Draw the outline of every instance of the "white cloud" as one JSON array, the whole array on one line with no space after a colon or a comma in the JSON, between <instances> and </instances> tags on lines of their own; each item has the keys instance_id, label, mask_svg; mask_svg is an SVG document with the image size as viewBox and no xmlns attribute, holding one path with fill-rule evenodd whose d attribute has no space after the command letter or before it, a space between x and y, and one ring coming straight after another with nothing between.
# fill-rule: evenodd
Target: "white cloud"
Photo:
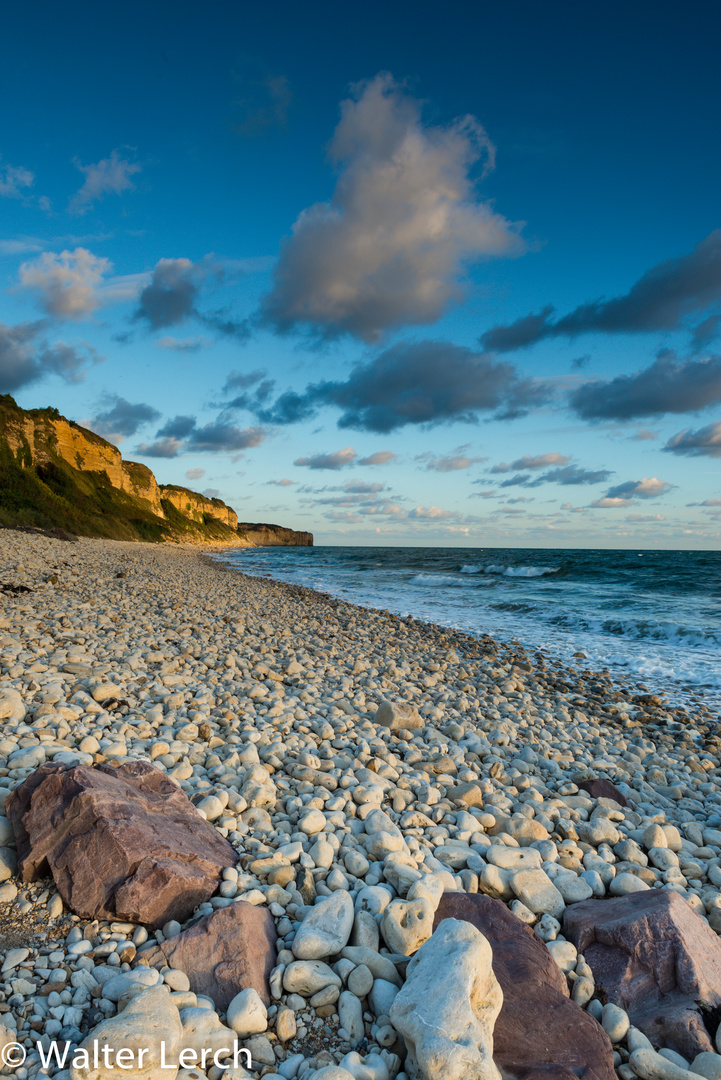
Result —
<instances>
[{"instance_id":1,"label":"white cloud","mask_svg":"<svg viewBox=\"0 0 721 1080\"><path fill-rule=\"evenodd\" d=\"M69 204L69 210L74 213L82 214L95 202L107 194L119 194L135 188L129 177L141 171L141 166L121 157L117 150L113 150L109 158L103 159L96 163L84 166L76 158L74 164L85 176L85 181Z\"/></svg>"},{"instance_id":2,"label":"white cloud","mask_svg":"<svg viewBox=\"0 0 721 1080\"><path fill-rule=\"evenodd\" d=\"M367 341L377 341L384 331L404 325L434 323L462 294L463 265L483 258L520 253L525 248L514 226L477 197L470 170L484 157L487 169L493 168L495 150L484 130L472 116L465 116L446 126L423 126L420 103L405 92L387 73L355 88L355 97L341 103L341 118L329 148L329 158L340 172L331 202L314 204L300 215L283 247L274 274L274 287L263 303L264 320L283 333L303 326L328 339L347 332Z\"/></svg>"},{"instance_id":3,"label":"white cloud","mask_svg":"<svg viewBox=\"0 0 721 1080\"><path fill-rule=\"evenodd\" d=\"M613 487L606 493L609 498L619 497L624 499L643 498L641 499L655 498L665 494L674 487L671 483L663 481L656 477L645 477L637 481L628 481Z\"/></svg>"},{"instance_id":4,"label":"white cloud","mask_svg":"<svg viewBox=\"0 0 721 1080\"><path fill-rule=\"evenodd\" d=\"M594 508L600 508L605 509L609 508L616 509L626 507L631 505L631 500L626 498L614 497L603 497L594 501L590 504Z\"/></svg>"},{"instance_id":5,"label":"white cloud","mask_svg":"<svg viewBox=\"0 0 721 1080\"><path fill-rule=\"evenodd\" d=\"M24 189L33 185L35 177L31 171L21 166L6 165L0 165L0 197L15 198L22 198L25 193Z\"/></svg>"},{"instance_id":6,"label":"white cloud","mask_svg":"<svg viewBox=\"0 0 721 1080\"><path fill-rule=\"evenodd\" d=\"M205 469L201 467L195 467L197 468L192 468L186 471L186 478L190 480L196 480L202 478L205 474Z\"/></svg>"},{"instance_id":7,"label":"white cloud","mask_svg":"<svg viewBox=\"0 0 721 1080\"><path fill-rule=\"evenodd\" d=\"M101 305L96 291L104 276L113 268L108 258L94 256L88 249L77 247L74 252L66 250L59 253L45 252L37 260L22 263L20 267L20 280L22 287L35 294L42 308L49 314L57 317L78 319L88 316Z\"/></svg>"},{"instance_id":8,"label":"white cloud","mask_svg":"<svg viewBox=\"0 0 721 1080\"><path fill-rule=\"evenodd\" d=\"M510 464L502 462L491 468L490 472L494 474L506 473L513 470L518 471L535 470L552 466L560 466L568 464L571 460L570 456L563 455L558 452L552 452L534 456L525 455Z\"/></svg>"},{"instance_id":9,"label":"white cloud","mask_svg":"<svg viewBox=\"0 0 721 1080\"><path fill-rule=\"evenodd\" d=\"M677 454L684 454L692 456L700 456L721 457L721 421L717 421L697 430L685 429L673 436L663 449Z\"/></svg>"},{"instance_id":10,"label":"white cloud","mask_svg":"<svg viewBox=\"0 0 721 1080\"><path fill-rule=\"evenodd\" d=\"M203 348L213 344L213 339L201 336L183 339L179 339L172 336L166 335L156 341L156 346L163 349L182 352L196 352Z\"/></svg>"},{"instance_id":11,"label":"white cloud","mask_svg":"<svg viewBox=\"0 0 721 1080\"><path fill-rule=\"evenodd\" d=\"M434 456L429 452L417 456L416 460L424 462L424 467L427 471L448 472L464 470L470 467L474 464L487 460L487 458L479 457L470 457L461 452L440 456Z\"/></svg>"},{"instance_id":12,"label":"white cloud","mask_svg":"<svg viewBox=\"0 0 721 1080\"><path fill-rule=\"evenodd\" d=\"M309 457L302 457L295 460L294 465L308 467L312 469L321 470L327 469L332 470L337 470L351 464L357 456L356 451L350 446L338 451L330 453L313 455Z\"/></svg>"},{"instance_id":13,"label":"white cloud","mask_svg":"<svg viewBox=\"0 0 721 1080\"><path fill-rule=\"evenodd\" d=\"M630 506L636 499L644 499L657 498L665 494L675 486L656 477L646 478L636 481L628 481L610 488L604 497L594 500L591 504L591 508L614 509Z\"/></svg>"},{"instance_id":14,"label":"white cloud","mask_svg":"<svg viewBox=\"0 0 721 1080\"><path fill-rule=\"evenodd\" d=\"M379 451L359 460L357 465L366 466L371 466L387 464L397 459L397 455L393 452L387 450L385 451Z\"/></svg>"},{"instance_id":15,"label":"white cloud","mask_svg":"<svg viewBox=\"0 0 721 1080\"><path fill-rule=\"evenodd\" d=\"M410 511L408 516L412 519L421 520L439 520L460 519L460 514L442 509L433 505L429 507L419 506Z\"/></svg>"}]
</instances>

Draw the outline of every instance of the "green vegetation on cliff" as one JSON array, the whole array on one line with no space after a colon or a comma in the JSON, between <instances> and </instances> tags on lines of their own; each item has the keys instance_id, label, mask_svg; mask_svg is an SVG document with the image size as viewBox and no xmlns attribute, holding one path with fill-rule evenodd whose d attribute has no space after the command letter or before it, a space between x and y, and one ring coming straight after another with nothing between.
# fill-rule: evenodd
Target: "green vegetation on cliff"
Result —
<instances>
[{"instance_id":1,"label":"green vegetation on cliff","mask_svg":"<svg viewBox=\"0 0 721 1080\"><path fill-rule=\"evenodd\" d=\"M49 528L58 527L79 535L127 540L237 542L237 531L209 514L202 523L185 516L166 499L162 499L164 518L155 513L147 500L112 485L106 472L77 469L59 454L55 445L53 422L63 419L55 408L22 410L10 395L0 395L0 526ZM75 424L71 425L90 442L105 444L101 437ZM34 447L19 427L32 420ZM131 476L149 474L145 466L129 463ZM8 440L11 433L14 450Z\"/></svg>"}]
</instances>

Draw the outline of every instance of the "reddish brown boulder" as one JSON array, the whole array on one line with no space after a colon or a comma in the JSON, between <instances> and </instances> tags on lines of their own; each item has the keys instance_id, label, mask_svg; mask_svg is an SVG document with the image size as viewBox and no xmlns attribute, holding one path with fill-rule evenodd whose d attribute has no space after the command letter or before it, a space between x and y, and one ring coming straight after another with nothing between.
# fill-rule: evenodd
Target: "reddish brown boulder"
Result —
<instances>
[{"instance_id":1,"label":"reddish brown boulder","mask_svg":"<svg viewBox=\"0 0 721 1080\"><path fill-rule=\"evenodd\" d=\"M219 1010L225 1011L232 998L242 990L253 987L267 1005L271 1004L268 980L276 961L276 932L273 918L267 908L238 901L207 916L185 931L141 953L151 966L162 966L166 964L187 974L192 992L210 996Z\"/></svg>"},{"instance_id":2,"label":"reddish brown boulder","mask_svg":"<svg viewBox=\"0 0 721 1080\"><path fill-rule=\"evenodd\" d=\"M89 918L116 918L158 927L170 919L184 920L217 890L223 869L236 863L234 848L207 822L202 819L181 789L159 769L141 760L116 765L80 766L44 765L28 777L6 802L6 812L16 835L19 871L24 881L33 881L51 874L66 905L77 914Z\"/></svg>"},{"instance_id":3,"label":"reddish brown boulder","mask_svg":"<svg viewBox=\"0 0 721 1080\"><path fill-rule=\"evenodd\" d=\"M444 894L436 914L434 926L447 917L469 921L488 939L493 951L493 970L503 991L503 1005L494 1029L494 1061L504 1075L520 1080L615 1080L612 1046L605 1032L595 1019L570 1000L565 978L541 940L500 902L484 895L449 892Z\"/></svg>"},{"instance_id":4,"label":"reddish brown boulder","mask_svg":"<svg viewBox=\"0 0 721 1080\"><path fill-rule=\"evenodd\" d=\"M691 1061L699 1053L715 1049L703 1019L703 1010L721 1007L721 940L678 893L653 888L614 899L585 901L567 908L564 917L564 933L584 955L593 972L596 983L609 1000L627 1011L633 1024L641 1029L656 1045L673 1049Z\"/></svg>"},{"instance_id":5,"label":"reddish brown boulder","mask_svg":"<svg viewBox=\"0 0 721 1080\"><path fill-rule=\"evenodd\" d=\"M621 806L628 806L627 800L615 785L607 779L601 778L594 778L596 779L583 780L579 782L577 786L591 796L591 798L605 798L614 800Z\"/></svg>"}]
</instances>

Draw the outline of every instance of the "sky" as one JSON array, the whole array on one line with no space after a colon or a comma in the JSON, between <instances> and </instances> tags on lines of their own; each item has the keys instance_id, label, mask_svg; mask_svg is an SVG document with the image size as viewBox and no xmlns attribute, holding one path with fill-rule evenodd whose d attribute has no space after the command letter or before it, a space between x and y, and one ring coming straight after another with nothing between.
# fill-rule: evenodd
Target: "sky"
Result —
<instances>
[{"instance_id":1,"label":"sky","mask_svg":"<svg viewBox=\"0 0 721 1080\"><path fill-rule=\"evenodd\" d=\"M126 458L150 465L160 483L182 484L226 500L244 521L273 522L313 532L319 544L718 549L721 535L721 144L719 132L721 10L713 2L504 3L246 3L97 5L80 0L64 7L40 1L0 8L0 389L26 408L51 405L117 444Z\"/></svg>"}]
</instances>

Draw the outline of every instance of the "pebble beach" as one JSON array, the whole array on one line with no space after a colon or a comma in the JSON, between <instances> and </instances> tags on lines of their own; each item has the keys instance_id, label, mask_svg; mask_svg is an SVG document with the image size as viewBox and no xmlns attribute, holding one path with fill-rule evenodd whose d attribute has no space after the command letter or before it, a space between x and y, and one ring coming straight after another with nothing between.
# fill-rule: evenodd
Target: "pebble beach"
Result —
<instances>
[{"instance_id":1,"label":"pebble beach","mask_svg":"<svg viewBox=\"0 0 721 1080\"><path fill-rule=\"evenodd\" d=\"M696 700L681 704L603 672L564 667L547 654L360 607L296 585L253 577L228 568L197 547L51 538L37 533L1 530L0 552L0 1027L26 1051L23 1063L5 1070L20 1079L51 1075L67 1080L164 1075L190 1080L267 1076L272 1080L395 1080L511 1077L494 1059L493 1032L501 1005L488 951L450 917L434 931L434 916L451 893L498 900L550 955L568 1000L599 1023L609 1041L610 1075L647 1080L721 1079L721 1056L714 1025L692 1056L650 1038L598 988L594 966L574 943L565 920L574 906L659 891L678 895L717 942L721 927L721 736L716 712ZM139 759L164 772L238 855L216 892L183 923L173 920L158 929L123 921L84 918L68 910L51 877L28 883L18 873L14 831L2 808L15 789L45 763L92 766ZM148 963L151 948L169 942L201 919L241 901L268 911L278 936L267 1000L246 989L223 1010L210 995L196 994L182 969ZM105 1024L147 1032L149 1014L198 1049L231 1035L250 1049L251 1065L182 1067L164 1072L83 1071L44 1064L39 1049L58 1039L79 1047ZM447 1042L424 1051L425 1009L437 1016L467 1017L477 1048L469 1064ZM611 781L620 799L582 787L598 780ZM463 974L473 968L473 991L463 992ZM444 965L453 963L456 977L450 990Z\"/></svg>"}]
</instances>

